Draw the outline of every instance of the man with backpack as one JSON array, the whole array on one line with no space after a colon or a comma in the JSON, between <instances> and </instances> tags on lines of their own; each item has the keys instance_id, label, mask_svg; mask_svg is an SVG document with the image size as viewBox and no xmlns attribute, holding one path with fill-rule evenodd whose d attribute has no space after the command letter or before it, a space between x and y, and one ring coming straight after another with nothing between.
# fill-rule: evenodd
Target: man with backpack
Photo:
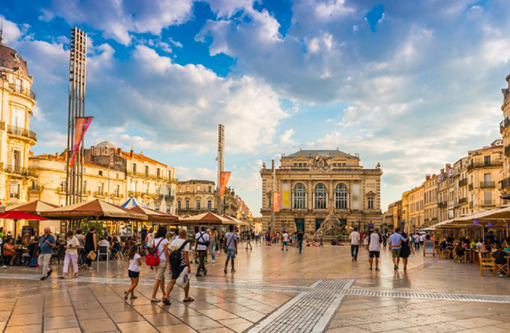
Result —
<instances>
[{"instance_id":1,"label":"man with backpack","mask_svg":"<svg viewBox=\"0 0 510 333\"><path fill-rule=\"evenodd\" d=\"M177 280L181 274L191 275L191 270L189 254L191 248L189 243L187 240L187 234L186 229L180 229L178 233L178 237L172 241L169 248L171 252L169 256L171 275L171 279L168 285L162 302L166 305L171 305L170 298L170 294ZM189 278L183 288L185 293L185 296L182 302L191 302L195 300L189 296L190 283L189 284Z\"/></svg>"},{"instance_id":2,"label":"man with backpack","mask_svg":"<svg viewBox=\"0 0 510 333\"><path fill-rule=\"evenodd\" d=\"M228 265L230 258L232 261L232 265L231 263L232 269L230 271L235 272L234 264L234 260L237 253L237 237L235 233L232 231L234 231L234 227L233 225L229 225L229 230L230 231L225 234L225 246L224 246L227 257L225 263L224 273L226 274Z\"/></svg>"},{"instance_id":3,"label":"man with backpack","mask_svg":"<svg viewBox=\"0 0 510 333\"><path fill-rule=\"evenodd\" d=\"M195 252L198 253L199 263L197 270L196 276L199 277L201 276L201 272L203 271L204 275L207 275L207 271L205 267L205 260L207 256L207 247L210 245L209 236L205 231L207 229L202 225L201 231L197 233L195 237L196 241L195 246Z\"/></svg>"}]
</instances>

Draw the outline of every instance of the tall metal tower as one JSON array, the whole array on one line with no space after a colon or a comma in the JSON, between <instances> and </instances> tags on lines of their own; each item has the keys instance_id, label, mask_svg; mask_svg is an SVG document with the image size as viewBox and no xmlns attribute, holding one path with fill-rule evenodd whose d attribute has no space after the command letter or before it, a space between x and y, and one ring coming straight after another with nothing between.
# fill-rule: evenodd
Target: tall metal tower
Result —
<instances>
[{"instance_id":1,"label":"tall metal tower","mask_svg":"<svg viewBox=\"0 0 510 333\"><path fill-rule=\"evenodd\" d=\"M68 114L67 152L66 193L66 205L82 202L83 190L83 166L84 162L83 147L83 141L81 144L74 164L72 168L69 167L75 141L76 118L85 116L86 69L87 39L87 34L75 27L71 29L70 55L69 66L69 91Z\"/></svg>"},{"instance_id":2,"label":"tall metal tower","mask_svg":"<svg viewBox=\"0 0 510 333\"><path fill-rule=\"evenodd\" d=\"M218 134L218 155L217 159L218 163L217 186L217 208L218 206L217 213L222 216L223 210L223 202L220 191L221 177L222 173L224 170L224 146L225 142L224 125L220 124Z\"/></svg>"}]
</instances>

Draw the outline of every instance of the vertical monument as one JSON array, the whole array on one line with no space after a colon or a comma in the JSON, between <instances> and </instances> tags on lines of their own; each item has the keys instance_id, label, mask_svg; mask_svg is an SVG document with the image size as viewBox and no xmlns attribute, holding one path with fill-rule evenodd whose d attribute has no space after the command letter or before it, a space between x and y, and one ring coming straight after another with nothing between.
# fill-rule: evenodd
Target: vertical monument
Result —
<instances>
[{"instance_id":1,"label":"vertical monument","mask_svg":"<svg viewBox=\"0 0 510 333\"><path fill-rule=\"evenodd\" d=\"M220 188L221 184L221 176L224 169L224 146L225 142L224 125L220 124L218 132L218 155L217 159L218 163L217 186L217 198L218 202L217 205L218 209L217 211L219 215L223 215L223 201L221 196L221 192Z\"/></svg>"},{"instance_id":2,"label":"vertical monument","mask_svg":"<svg viewBox=\"0 0 510 333\"><path fill-rule=\"evenodd\" d=\"M68 112L67 155L66 190L66 205L82 202L83 188L83 165L84 161L83 148L83 142L79 145L75 163L70 168L70 161L75 143L76 119L85 115L86 70L87 38L87 34L75 27L71 29L70 53L69 68L69 89Z\"/></svg>"}]
</instances>

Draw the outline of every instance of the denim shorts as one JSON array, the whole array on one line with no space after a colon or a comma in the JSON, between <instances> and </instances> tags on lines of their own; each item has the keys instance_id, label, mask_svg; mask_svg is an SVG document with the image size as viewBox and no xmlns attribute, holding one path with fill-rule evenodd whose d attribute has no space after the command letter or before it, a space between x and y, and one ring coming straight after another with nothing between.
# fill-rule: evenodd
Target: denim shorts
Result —
<instances>
[{"instance_id":1,"label":"denim shorts","mask_svg":"<svg viewBox=\"0 0 510 333\"><path fill-rule=\"evenodd\" d=\"M227 249L227 259L235 259L236 254L236 250L234 249Z\"/></svg>"}]
</instances>

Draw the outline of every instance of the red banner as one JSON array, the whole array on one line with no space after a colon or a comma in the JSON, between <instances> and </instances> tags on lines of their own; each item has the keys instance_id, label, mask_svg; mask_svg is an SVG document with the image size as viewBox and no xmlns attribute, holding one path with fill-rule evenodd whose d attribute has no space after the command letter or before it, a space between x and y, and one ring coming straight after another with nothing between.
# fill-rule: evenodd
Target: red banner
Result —
<instances>
[{"instance_id":1,"label":"red banner","mask_svg":"<svg viewBox=\"0 0 510 333\"><path fill-rule=\"evenodd\" d=\"M222 172L221 174L220 191L220 197L223 197L226 188L231 174L231 172Z\"/></svg>"},{"instance_id":2,"label":"red banner","mask_svg":"<svg viewBox=\"0 0 510 333\"><path fill-rule=\"evenodd\" d=\"M281 192L274 192L273 195L273 211L275 212L279 212L280 210Z\"/></svg>"},{"instance_id":3,"label":"red banner","mask_svg":"<svg viewBox=\"0 0 510 333\"><path fill-rule=\"evenodd\" d=\"M69 168L73 168L78 151L81 144L83 140L85 134L92 120L92 117L77 117L76 119L75 130L74 143L72 155L70 160L69 161Z\"/></svg>"}]
</instances>

